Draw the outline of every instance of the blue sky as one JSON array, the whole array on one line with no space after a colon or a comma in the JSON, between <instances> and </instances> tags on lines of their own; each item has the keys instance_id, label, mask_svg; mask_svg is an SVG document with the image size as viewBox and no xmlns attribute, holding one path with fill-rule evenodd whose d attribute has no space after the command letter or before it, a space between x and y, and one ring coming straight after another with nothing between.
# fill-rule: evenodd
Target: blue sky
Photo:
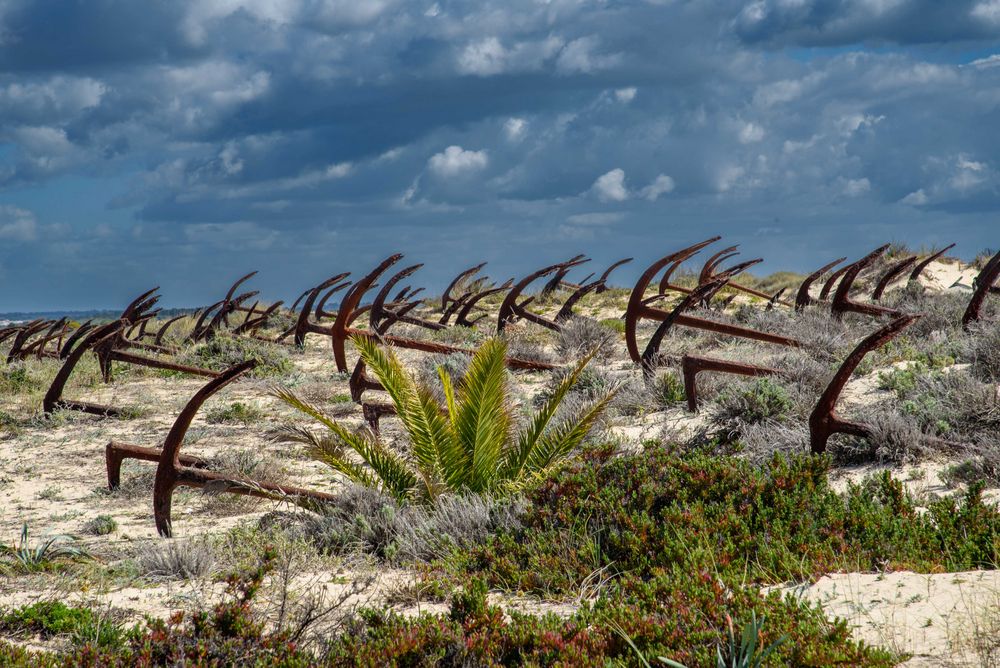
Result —
<instances>
[{"instance_id":1,"label":"blue sky","mask_svg":"<svg viewBox=\"0 0 1000 668\"><path fill-rule=\"evenodd\" d=\"M1000 242L1000 0L757 0L752 2L657 0L133 0L0 0L0 311L118 306L148 287L161 284L167 306L213 302L232 279L255 268L262 272L253 285L270 298L291 298L308 285L340 271L360 272L393 251L427 264L418 276L432 289L466 266L488 259L490 275L504 278L583 252L602 265L627 255L638 260L617 275L623 281L675 247L716 233L766 261L765 270L807 270L841 254L856 256L885 241L905 241L916 247L957 241L965 257Z\"/></svg>"}]
</instances>

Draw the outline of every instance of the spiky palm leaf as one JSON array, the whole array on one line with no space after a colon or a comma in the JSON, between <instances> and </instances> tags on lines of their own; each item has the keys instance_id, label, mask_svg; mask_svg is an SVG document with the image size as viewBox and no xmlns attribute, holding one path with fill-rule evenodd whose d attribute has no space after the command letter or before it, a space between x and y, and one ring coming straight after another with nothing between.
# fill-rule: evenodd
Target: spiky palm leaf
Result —
<instances>
[{"instance_id":1,"label":"spiky palm leaf","mask_svg":"<svg viewBox=\"0 0 1000 668\"><path fill-rule=\"evenodd\" d=\"M454 434L464 453L464 466L455 474L461 474L464 488L477 493L487 491L497 478L499 464L509 441L511 426L511 419L508 408L508 391L506 379L506 346L501 339L492 339L483 344L475 353L458 391L457 412L452 418Z\"/></svg>"},{"instance_id":2,"label":"spiky palm leaf","mask_svg":"<svg viewBox=\"0 0 1000 668\"><path fill-rule=\"evenodd\" d=\"M413 462L388 450L371 432L359 434L349 430L286 388L274 391L278 398L328 427L334 439L322 439L297 433L297 439L308 443L312 455L349 479L366 486L380 488L400 501L415 498L432 500L444 491L482 493L517 490L546 471L577 447L615 394L614 390L592 404L576 418L551 429L550 424L560 404L595 353L587 354L571 371L525 429L515 438L510 410L506 365L506 344L498 338L485 342L474 354L460 387L454 387L449 376L439 368L446 403L442 409L429 388L418 385L404 369L391 349L382 348L370 335L353 338L364 363L370 368L390 396L412 446ZM363 462L359 463L345 458L344 449L353 451Z\"/></svg>"},{"instance_id":3,"label":"spiky palm leaf","mask_svg":"<svg viewBox=\"0 0 1000 668\"><path fill-rule=\"evenodd\" d=\"M402 500L413 494L418 481L403 459L383 447L370 433L360 434L348 430L316 407L286 388L275 390L275 396L294 408L324 424L341 443L355 452L371 470L374 476L366 470L343 456L343 449L323 440L310 448L310 454L354 482L371 487L379 487L395 498Z\"/></svg>"},{"instance_id":4,"label":"spiky palm leaf","mask_svg":"<svg viewBox=\"0 0 1000 668\"><path fill-rule=\"evenodd\" d=\"M398 359L392 352L381 347L374 338L359 335L351 338L366 365L371 368L392 400L398 415L410 437L414 457L428 497L433 498L437 492L436 480L440 478L439 464L441 451L449 446L452 439L448 423L429 390L419 387L403 368Z\"/></svg>"},{"instance_id":5,"label":"spiky palm leaf","mask_svg":"<svg viewBox=\"0 0 1000 668\"><path fill-rule=\"evenodd\" d=\"M518 437L516 447L509 449L504 466L504 477L509 480L518 480L523 476L530 460L539 460L539 455L535 453L539 442L566 396L579 379L585 368L600 348L596 348L580 359L572 371L564 377L550 397L534 415ZM606 397L607 401L599 402L602 410L618 390L612 390Z\"/></svg>"}]
</instances>

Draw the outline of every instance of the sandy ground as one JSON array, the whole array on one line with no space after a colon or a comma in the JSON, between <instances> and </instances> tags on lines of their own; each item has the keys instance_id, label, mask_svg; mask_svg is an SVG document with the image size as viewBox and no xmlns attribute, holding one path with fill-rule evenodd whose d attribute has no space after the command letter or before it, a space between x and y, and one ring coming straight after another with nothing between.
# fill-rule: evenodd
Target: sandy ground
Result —
<instances>
[{"instance_id":1,"label":"sandy ground","mask_svg":"<svg viewBox=\"0 0 1000 668\"><path fill-rule=\"evenodd\" d=\"M1000 637L1000 572L989 571L937 574L921 574L904 571L884 573L844 573L825 576L811 586L787 589L793 594L822 605L828 616L845 619L856 637L870 644L882 646L913 657L903 665L927 667L947 665L964 666L995 666L1000 659L1000 647L995 649L991 664L984 660L983 646Z\"/></svg>"},{"instance_id":2,"label":"sandy ground","mask_svg":"<svg viewBox=\"0 0 1000 668\"><path fill-rule=\"evenodd\" d=\"M142 408L142 414L132 419L102 419L71 413L51 423L27 421L16 435L0 439L0 542L16 543L23 522L27 522L34 537L52 534L74 534L102 566L112 567L165 540L155 535L149 494L115 495L106 493L104 446L110 439L158 447L184 402L204 383L202 379L125 372L111 385L67 391L74 398ZM862 573L832 574L813 584L788 589L823 605L828 615L846 618L858 638L915 655L908 665L976 665L975 636L988 628L990 609L1000 618L1000 574L994 571L958 574ZM337 488L327 468L304 457L299 446L273 442L268 429L293 416L293 412L268 394L269 384L249 379L229 386L208 402L193 423L184 452L209 457L238 448L269 454L284 469L288 483L325 490ZM135 620L146 614L164 618L174 610L190 610L218 600L225 586L205 579L158 582L135 577L99 575L99 567L84 576L47 573L0 579L0 610L47 598L89 604ZM334 601L348 593L344 607L391 603L407 613L443 610L442 604L399 593L412 588L414 573L355 563L328 563L296 575L296 587ZM217 535L245 523L253 523L266 512L286 509L279 503L258 501L229 504L183 488L174 494L173 525L176 536ZM323 402L348 393L347 378L336 373L327 344L313 336L304 352L291 355L296 370L290 381L302 393ZM678 408L615 421L611 428L629 448L640 449L643 441L659 439L665 430L692 433L704 424L705 417ZM939 477L948 462L938 461L892 470L915 495L951 494ZM976 270L951 262L931 265L921 280L934 290L969 290ZM210 424L204 417L214 409L240 401L261 410L263 417L251 424ZM571 614L573 601L543 602L505 598L497 600L511 609ZM876 375L852 381L843 399L848 404L877 400ZM84 524L102 514L117 520L118 529L105 537L86 534ZM868 466L836 471L831 482L839 489L879 468ZM518 375L521 391L528 397L545 383L542 373ZM25 419L32 412L19 399L0 397L0 408ZM348 423L361 424L360 409L350 404L336 403ZM153 464L127 464L122 477L149 475ZM586 309L579 310L595 318L619 317L621 308ZM610 363L614 368L635 369L624 357Z\"/></svg>"}]
</instances>

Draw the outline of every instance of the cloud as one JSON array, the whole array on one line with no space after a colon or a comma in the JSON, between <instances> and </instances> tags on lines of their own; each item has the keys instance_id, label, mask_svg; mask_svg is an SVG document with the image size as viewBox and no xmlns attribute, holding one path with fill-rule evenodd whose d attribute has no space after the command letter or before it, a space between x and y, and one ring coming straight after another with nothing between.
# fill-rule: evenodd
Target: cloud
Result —
<instances>
[{"instance_id":1,"label":"cloud","mask_svg":"<svg viewBox=\"0 0 1000 668\"><path fill-rule=\"evenodd\" d=\"M618 212L588 212L590 213L572 214L567 217L567 222L573 225L590 226L602 226L617 223L625 218L625 214Z\"/></svg>"},{"instance_id":2,"label":"cloud","mask_svg":"<svg viewBox=\"0 0 1000 668\"><path fill-rule=\"evenodd\" d=\"M37 224L35 216L32 212L10 205L0 205L0 240L11 242L26 242L35 240L37 235Z\"/></svg>"},{"instance_id":3,"label":"cloud","mask_svg":"<svg viewBox=\"0 0 1000 668\"><path fill-rule=\"evenodd\" d=\"M648 185L639 192L640 196L650 201L656 201L662 195L671 193L675 187L675 182L669 175L660 174Z\"/></svg>"},{"instance_id":4,"label":"cloud","mask_svg":"<svg viewBox=\"0 0 1000 668\"><path fill-rule=\"evenodd\" d=\"M792 265L870 238L868 232L830 234L857 221L879 220L879 232L934 243L941 230L961 230L962 244L988 245L1000 204L1000 136L982 130L996 126L1000 73L994 0L726 0L716 3L497 0L408 3L397 0L217 0L144 3L0 2L0 198L34 213L4 221L8 235L43 237L41 222L57 220L69 227L60 244L0 245L0 268L62 267L27 289L26 296L71 295L46 286L87 284L78 299L155 279L195 303L209 300L209 275L223 282L261 254L266 266L286 266L274 284L293 292L334 261L362 264L387 250L385 238L427 262L428 283L470 248L491 247L496 228L519 250L492 259L499 273L514 275L534 260L545 263L561 229L601 243L601 250L631 254L637 240L662 231L664 213L677 217L663 243L686 240L688 221L713 219L721 233L751 240L755 229L780 228L797 240L796 255L781 246L767 251ZM198 233L223 241L228 229L240 235L247 257L201 248ZM603 227L587 206L622 214L612 236ZM94 257L128 257L111 280ZM21 299L7 273L0 289L6 304ZM150 275L163 266L179 267L176 280ZM112 230L95 246L94 229Z\"/></svg>"},{"instance_id":5,"label":"cloud","mask_svg":"<svg viewBox=\"0 0 1000 668\"><path fill-rule=\"evenodd\" d=\"M750 122L748 123L744 123L740 128L738 135L740 143L747 144L759 142L763 140L765 135L765 131L760 125Z\"/></svg>"},{"instance_id":6,"label":"cloud","mask_svg":"<svg viewBox=\"0 0 1000 668\"><path fill-rule=\"evenodd\" d=\"M849 179L845 182L843 191L846 196L851 197L856 197L868 193L871 189L871 184L868 178L861 178L859 179Z\"/></svg>"},{"instance_id":7,"label":"cloud","mask_svg":"<svg viewBox=\"0 0 1000 668\"><path fill-rule=\"evenodd\" d=\"M564 74L588 74L611 68L621 61L621 54L603 54L597 53L601 43L597 37L592 35L576 39L568 43L561 51L556 62L557 71Z\"/></svg>"},{"instance_id":8,"label":"cloud","mask_svg":"<svg viewBox=\"0 0 1000 668\"><path fill-rule=\"evenodd\" d=\"M622 202L629 198L630 194L625 185L625 172L619 168L615 168L597 178L592 186L592 190L597 197L604 202Z\"/></svg>"},{"instance_id":9,"label":"cloud","mask_svg":"<svg viewBox=\"0 0 1000 668\"><path fill-rule=\"evenodd\" d=\"M618 88L615 92L615 96L618 101L626 104L629 103L635 99L637 92L637 88L635 87Z\"/></svg>"},{"instance_id":10,"label":"cloud","mask_svg":"<svg viewBox=\"0 0 1000 668\"><path fill-rule=\"evenodd\" d=\"M527 127L527 121L522 118L508 118L504 124L504 132L507 139L512 142L517 142L524 138Z\"/></svg>"},{"instance_id":11,"label":"cloud","mask_svg":"<svg viewBox=\"0 0 1000 668\"><path fill-rule=\"evenodd\" d=\"M919 189L908 194L900 200L901 203L916 206L921 206L927 204L928 198L924 190L923 189Z\"/></svg>"},{"instance_id":12,"label":"cloud","mask_svg":"<svg viewBox=\"0 0 1000 668\"><path fill-rule=\"evenodd\" d=\"M435 173L443 177L459 177L483 170L488 164L488 156L486 151L481 151L466 150L456 144L446 148L443 152L433 155L428 162L429 168Z\"/></svg>"},{"instance_id":13,"label":"cloud","mask_svg":"<svg viewBox=\"0 0 1000 668\"><path fill-rule=\"evenodd\" d=\"M508 48L495 36L489 36L466 45L457 55L457 68L460 73L485 77L512 72L534 71L540 68L559 51L563 44L562 40L555 36L550 36L542 39L517 42Z\"/></svg>"},{"instance_id":14,"label":"cloud","mask_svg":"<svg viewBox=\"0 0 1000 668\"><path fill-rule=\"evenodd\" d=\"M805 46L830 46L871 42L891 42L901 44L914 44L996 38L1000 24L1000 3L996 0L955 0L945 3L932 0L758 0L748 4L735 14L731 22L734 32L747 43L791 44Z\"/></svg>"}]
</instances>

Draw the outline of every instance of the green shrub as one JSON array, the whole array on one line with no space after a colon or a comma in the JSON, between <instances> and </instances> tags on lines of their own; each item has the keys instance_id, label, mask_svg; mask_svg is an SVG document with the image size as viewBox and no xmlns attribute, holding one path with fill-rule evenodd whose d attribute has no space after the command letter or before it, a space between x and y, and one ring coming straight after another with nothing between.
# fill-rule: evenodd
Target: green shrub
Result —
<instances>
[{"instance_id":1,"label":"green shrub","mask_svg":"<svg viewBox=\"0 0 1000 668\"><path fill-rule=\"evenodd\" d=\"M217 406L212 408L206 412L205 418L207 422L212 424L227 423L239 423L244 425L248 425L259 421L263 419L265 414L260 408L238 401L236 401L227 406Z\"/></svg>"},{"instance_id":2,"label":"green shrub","mask_svg":"<svg viewBox=\"0 0 1000 668\"><path fill-rule=\"evenodd\" d=\"M118 647L129 637L134 636L139 632L134 629L127 630L109 620L101 619L92 609L68 606L60 601L41 601L36 603L13 610L0 617L0 631L14 635L36 635L46 638L62 635L70 636L75 645L95 645L99 647Z\"/></svg>"},{"instance_id":3,"label":"green shrub","mask_svg":"<svg viewBox=\"0 0 1000 668\"><path fill-rule=\"evenodd\" d=\"M625 330L625 322L620 318L607 318L599 321L602 326L619 333L624 334Z\"/></svg>"},{"instance_id":4,"label":"green shrub","mask_svg":"<svg viewBox=\"0 0 1000 668\"><path fill-rule=\"evenodd\" d=\"M100 515L87 522L84 526L84 531L96 535L106 535L112 533L117 530L118 525L115 519L109 515Z\"/></svg>"},{"instance_id":5,"label":"green shrub","mask_svg":"<svg viewBox=\"0 0 1000 668\"><path fill-rule=\"evenodd\" d=\"M246 337L234 337L219 335L207 342L198 344L184 352L179 358L182 363L220 371L247 360L255 360L257 365L250 375L260 378L288 375L293 368L286 348L280 345Z\"/></svg>"},{"instance_id":6,"label":"green shrub","mask_svg":"<svg viewBox=\"0 0 1000 668\"><path fill-rule=\"evenodd\" d=\"M761 469L738 459L697 454L680 457L662 449L647 450L640 456L615 456L609 447L589 452L552 480L542 483L528 495L529 510L521 519L523 529L501 534L451 567L488 577L492 585L549 594L574 591L595 569L606 569L638 578L649 578L659 569L673 569L680 573L710 570L740 582L774 583L816 577L829 571L907 568L920 571L994 568L1000 555L1000 513L981 500L981 486L973 486L964 497L936 500L922 513L889 473L869 479L839 495L827 485L827 459L808 456L777 458Z\"/></svg>"},{"instance_id":7,"label":"green shrub","mask_svg":"<svg viewBox=\"0 0 1000 668\"><path fill-rule=\"evenodd\" d=\"M44 388L45 384L43 379L38 377L29 367L27 362L19 361L0 369L0 392L4 395L15 395L27 393Z\"/></svg>"}]
</instances>

